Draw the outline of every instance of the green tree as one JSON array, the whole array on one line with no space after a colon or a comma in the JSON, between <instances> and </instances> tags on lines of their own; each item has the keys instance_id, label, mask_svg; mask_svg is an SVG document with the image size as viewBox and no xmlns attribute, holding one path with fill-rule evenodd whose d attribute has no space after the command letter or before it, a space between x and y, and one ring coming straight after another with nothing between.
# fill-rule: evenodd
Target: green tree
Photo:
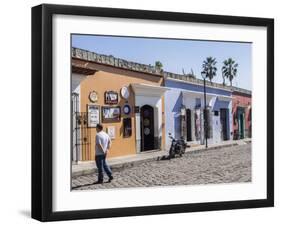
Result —
<instances>
[{"instance_id":1,"label":"green tree","mask_svg":"<svg viewBox=\"0 0 281 226\"><path fill-rule=\"evenodd\" d=\"M160 61L156 61L155 63L155 67L161 69L162 69L163 65Z\"/></svg>"},{"instance_id":2,"label":"green tree","mask_svg":"<svg viewBox=\"0 0 281 226\"><path fill-rule=\"evenodd\" d=\"M223 61L222 73L223 81L224 85L225 83L225 78L227 78L230 82L231 87L232 85L232 81L235 76L237 76L237 73L238 63L237 63L231 58L226 59L228 60Z\"/></svg>"},{"instance_id":3,"label":"green tree","mask_svg":"<svg viewBox=\"0 0 281 226\"><path fill-rule=\"evenodd\" d=\"M207 57L205 61L203 61L202 69L203 69L201 73L201 74L207 78L209 78L210 82L212 82L212 80L216 75L217 70L216 65L217 61L216 63L216 58L211 57Z\"/></svg>"}]
</instances>

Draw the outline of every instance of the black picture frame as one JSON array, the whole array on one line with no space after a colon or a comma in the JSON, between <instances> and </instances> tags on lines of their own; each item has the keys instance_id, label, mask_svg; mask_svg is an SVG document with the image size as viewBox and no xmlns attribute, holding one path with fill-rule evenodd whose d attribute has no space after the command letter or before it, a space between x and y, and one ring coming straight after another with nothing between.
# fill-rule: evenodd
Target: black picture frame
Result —
<instances>
[{"instance_id":1,"label":"black picture frame","mask_svg":"<svg viewBox=\"0 0 281 226\"><path fill-rule=\"evenodd\" d=\"M112 91L106 91L104 94L104 96L105 104L114 105L114 104L118 104L119 99L118 96L118 92ZM110 100L110 95L115 95L116 97L116 99L114 100Z\"/></svg>"},{"instance_id":2,"label":"black picture frame","mask_svg":"<svg viewBox=\"0 0 281 226\"><path fill-rule=\"evenodd\" d=\"M102 106L101 114L102 116L102 121L103 123L114 122L119 122L121 119L121 107L119 106ZM114 109L118 109L119 113L118 117L110 118L106 118L104 114L104 110L108 109L106 110Z\"/></svg>"},{"instance_id":3,"label":"black picture frame","mask_svg":"<svg viewBox=\"0 0 281 226\"><path fill-rule=\"evenodd\" d=\"M221 210L251 208L264 207L270 207L274 205L274 19L260 18L198 14L139 10L75 6L55 5L43 4L32 8L32 218L42 221L50 221L97 218L117 217L141 215L162 214L201 211ZM52 76L52 19L55 14L70 15L75 15L118 18L138 19L187 22L220 24L227 25L242 25L263 27L267 28L267 141L267 198L265 199L200 203L174 204L166 205L118 208L99 209L87 210L78 210L54 212L52 209L52 199L53 201L52 188L53 183L52 176L52 128L53 119L52 115L53 105L52 99L53 95Z\"/></svg>"}]
</instances>

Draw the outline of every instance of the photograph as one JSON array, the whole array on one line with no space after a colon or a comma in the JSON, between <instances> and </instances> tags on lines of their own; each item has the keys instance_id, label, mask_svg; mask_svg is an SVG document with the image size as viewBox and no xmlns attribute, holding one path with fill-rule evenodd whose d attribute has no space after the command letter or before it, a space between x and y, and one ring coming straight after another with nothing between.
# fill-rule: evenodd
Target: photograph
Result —
<instances>
[{"instance_id":1,"label":"photograph","mask_svg":"<svg viewBox=\"0 0 281 226\"><path fill-rule=\"evenodd\" d=\"M71 107L72 111L71 192L77 192L83 190L137 188L167 186L189 186L215 184L252 183L252 42L192 39L121 36L72 33L71 38ZM82 120L90 120L84 126L81 122L81 115L87 115Z\"/></svg>"},{"instance_id":2,"label":"photograph","mask_svg":"<svg viewBox=\"0 0 281 226\"><path fill-rule=\"evenodd\" d=\"M32 8L32 209L32 217L41 221L49 221L180 213L268 207L274 206L274 18L268 18L195 13L78 6L43 4Z\"/></svg>"}]
</instances>

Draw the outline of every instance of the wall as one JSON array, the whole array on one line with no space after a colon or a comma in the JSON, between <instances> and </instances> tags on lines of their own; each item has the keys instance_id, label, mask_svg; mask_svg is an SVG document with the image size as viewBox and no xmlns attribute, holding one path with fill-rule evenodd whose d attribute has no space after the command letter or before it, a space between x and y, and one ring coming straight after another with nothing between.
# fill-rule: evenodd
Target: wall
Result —
<instances>
[{"instance_id":1,"label":"wall","mask_svg":"<svg viewBox=\"0 0 281 226\"><path fill-rule=\"evenodd\" d=\"M198 13L261 17L275 17L275 62L281 62L281 24L280 5L279 1L274 0L260 1L256 4L251 1L237 0L231 5L222 0L204 1L206 0L188 1L175 0L171 1L158 1L144 0L140 1L118 0L94 0L51 0L43 1L33 0L25 1L15 0L13 1L3 1L1 5L1 33L0 40L2 44L1 48L2 82L1 96L10 98L2 98L2 105L7 109L14 109L16 103L22 118L13 122L7 120L7 111L0 111L2 120L1 141L1 148L4 158L0 165L1 173L1 183L0 192L1 202L0 206L1 216L1 225L11 226L15 225L28 226L35 226L43 224L30 218L31 180L30 174L31 170L31 118L30 114L31 104L31 66L31 43L30 39L31 33L31 22L30 7L44 2L56 4L66 4L92 6L127 8L134 8L150 10L175 11ZM281 165L275 164L275 187L276 191L275 200L275 208L267 208L236 210L188 213L133 217L111 218L103 219L71 221L47 223L52 225L67 226L77 225L86 226L91 225L113 226L117 225L128 226L159 225L163 226L180 225L186 224L200 226L210 225L223 226L251 225L260 226L272 224L277 225L280 220L281 204ZM277 87L281 82L281 63L275 65L275 115L281 115L281 89ZM276 163L281 159L281 129L281 117L275 117L275 136L280 139L275 139L275 155ZM9 118L19 119L19 111L9 111ZM12 73L11 69L20 69L20 73ZM19 136L15 139L15 127ZM21 59L14 65L17 57Z\"/></svg>"},{"instance_id":2,"label":"wall","mask_svg":"<svg viewBox=\"0 0 281 226\"><path fill-rule=\"evenodd\" d=\"M188 109L194 110L196 105L196 99L200 97L201 103L201 108L205 107L204 106L204 98L203 100L204 87L193 84L187 83L183 81L172 79L165 79L165 86L171 89L165 93L165 113L166 121L166 149L170 148L170 140L168 137L169 132L177 139L179 139L181 135L181 120L180 115L182 104ZM218 89L210 87L206 87L206 91L207 95L206 98L207 106L211 106L211 115L212 137L207 141L211 144L221 142L221 127L220 118L214 115L214 110L220 110L221 108L225 108L229 109L227 124L227 135L230 140L232 138L231 133L232 129L231 104L231 92L228 90ZM203 140L200 140L194 143L202 144Z\"/></svg>"},{"instance_id":3,"label":"wall","mask_svg":"<svg viewBox=\"0 0 281 226\"><path fill-rule=\"evenodd\" d=\"M91 63L91 67L101 70L83 80L80 86L81 92L81 112L87 112L87 104L93 104L89 99L89 93L94 90L98 93L98 100L94 105L105 106L111 106L107 104L106 105L104 99L104 95L105 91L114 91L118 93L118 104L112 105L113 106L121 106L121 112L123 107L126 102L131 106L131 112L130 116L132 119L132 136L127 138L123 138L123 118L128 116L122 113L120 122L104 123L101 121L104 127L105 132L109 125L115 127L116 138L112 140L112 145L108 156L109 158L113 157L129 155L136 154L136 125L134 109L133 109L135 105L139 105L135 101L135 97L133 93L132 87L129 85L132 83L144 83L148 84L161 85L162 81L162 77L120 69L117 69L112 67ZM95 142L96 128L89 128L91 136L91 144L90 153L84 150L83 160L94 160L95 146ZM120 89L124 86L129 86L130 94L128 101L120 97ZM79 64L79 60L75 60L77 64L77 61ZM81 62L82 65L85 62Z\"/></svg>"},{"instance_id":4,"label":"wall","mask_svg":"<svg viewBox=\"0 0 281 226\"><path fill-rule=\"evenodd\" d=\"M250 96L237 93L233 93L233 133L238 130L238 121L235 117L237 116L237 109L238 107L242 107L244 109L245 115L244 119L245 121L245 137L250 136L251 132L250 133L251 127L251 119L250 110L252 106L251 105L251 98Z\"/></svg>"}]
</instances>

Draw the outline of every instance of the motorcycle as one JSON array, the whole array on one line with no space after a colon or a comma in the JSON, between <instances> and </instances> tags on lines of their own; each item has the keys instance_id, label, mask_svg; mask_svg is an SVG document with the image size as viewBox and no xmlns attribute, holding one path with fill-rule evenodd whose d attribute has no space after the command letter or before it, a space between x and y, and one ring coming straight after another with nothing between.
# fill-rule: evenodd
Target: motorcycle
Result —
<instances>
[{"instance_id":1,"label":"motorcycle","mask_svg":"<svg viewBox=\"0 0 281 226\"><path fill-rule=\"evenodd\" d=\"M172 140L171 145L169 152L169 158L175 158L176 155L179 155L181 158L182 156L185 152L186 148L190 146L185 142L183 137L182 137L178 140L173 137L172 136L170 132L169 134L169 138Z\"/></svg>"}]
</instances>

